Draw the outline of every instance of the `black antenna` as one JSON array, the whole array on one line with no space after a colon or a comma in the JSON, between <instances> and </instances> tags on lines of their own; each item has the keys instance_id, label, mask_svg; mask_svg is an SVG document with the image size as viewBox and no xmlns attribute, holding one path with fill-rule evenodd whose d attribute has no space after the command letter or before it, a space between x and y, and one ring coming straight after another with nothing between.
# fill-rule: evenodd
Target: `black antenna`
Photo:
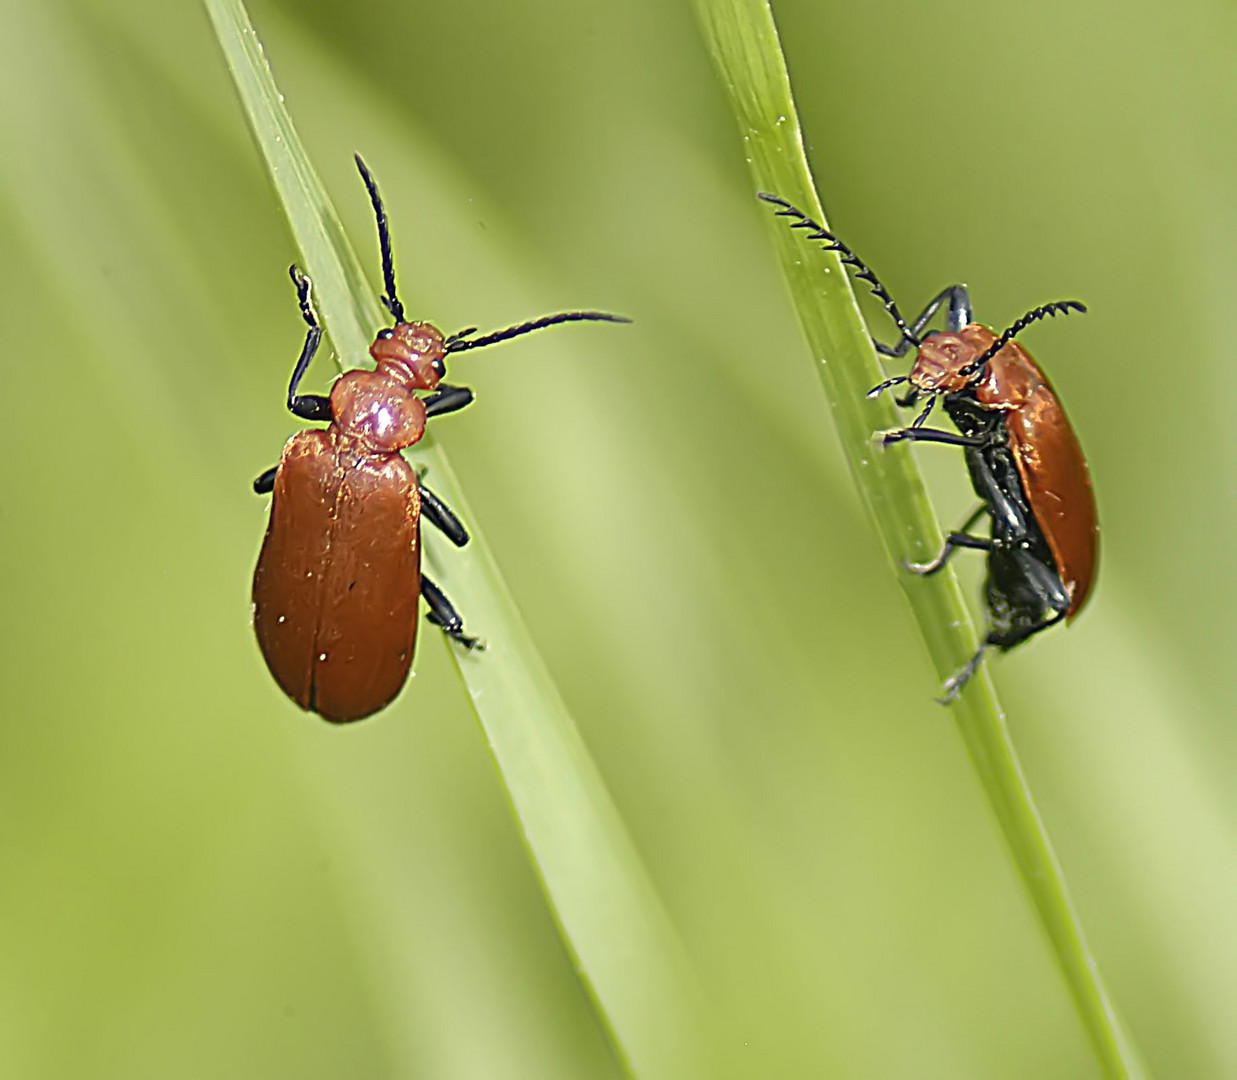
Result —
<instances>
[{"instance_id":1,"label":"black antenna","mask_svg":"<svg viewBox=\"0 0 1237 1080\"><path fill-rule=\"evenodd\" d=\"M404 309L397 297L391 243L387 216L375 180L359 154L354 154L356 163L369 194L376 217L379 236L384 282L386 293L379 297L397 324L404 322Z\"/></svg>"},{"instance_id":2,"label":"black antenna","mask_svg":"<svg viewBox=\"0 0 1237 1080\"><path fill-rule=\"evenodd\" d=\"M901 375L886 380L869 390L866 395L869 399L877 396L885 390L893 386L909 381L909 376Z\"/></svg>"},{"instance_id":3,"label":"black antenna","mask_svg":"<svg viewBox=\"0 0 1237 1080\"><path fill-rule=\"evenodd\" d=\"M446 339L445 352L452 353L487 346L550 326L562 323L582 321L601 321L619 323L629 323L633 321L629 317L600 312L582 311L555 314L507 328L479 338L470 338L469 335L476 332L474 328L453 334Z\"/></svg>"},{"instance_id":4,"label":"black antenna","mask_svg":"<svg viewBox=\"0 0 1237 1080\"><path fill-rule=\"evenodd\" d=\"M468 337L478 331L478 327L472 326L453 333L444 339L444 344L448 346L457 340Z\"/></svg>"},{"instance_id":5,"label":"black antenna","mask_svg":"<svg viewBox=\"0 0 1237 1080\"><path fill-rule=\"evenodd\" d=\"M776 211L777 216L792 218L791 228L808 230L808 239L825 241L825 250L837 251L843 264L853 267L855 277L868 283L873 294L881 300L887 312L902 332L903 337L917 346L921 344L921 340L908 326L892 297L867 265L841 240L792 204L779 196L761 191L757 196L762 200L782 208Z\"/></svg>"},{"instance_id":6,"label":"black antenna","mask_svg":"<svg viewBox=\"0 0 1237 1080\"><path fill-rule=\"evenodd\" d=\"M921 412L911 424L911 428L919 428L924 424L933 410L937 400L936 395L930 396L927 404Z\"/></svg>"},{"instance_id":7,"label":"black antenna","mask_svg":"<svg viewBox=\"0 0 1237 1080\"><path fill-rule=\"evenodd\" d=\"M1000 335L998 339L975 360L959 370L958 374L965 377L977 372L1020 332L1034 322L1047 317L1055 317L1058 313L1067 314L1073 311L1086 314L1087 308L1083 303L1070 300L1048 303L1030 311L1016 321Z\"/></svg>"}]
</instances>

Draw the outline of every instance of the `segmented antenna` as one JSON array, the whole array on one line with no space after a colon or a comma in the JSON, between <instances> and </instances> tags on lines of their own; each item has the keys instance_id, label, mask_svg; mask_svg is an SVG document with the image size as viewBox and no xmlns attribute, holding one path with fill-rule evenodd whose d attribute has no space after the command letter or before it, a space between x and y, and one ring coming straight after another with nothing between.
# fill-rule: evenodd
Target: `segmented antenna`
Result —
<instances>
[{"instance_id":1,"label":"segmented antenna","mask_svg":"<svg viewBox=\"0 0 1237 1080\"><path fill-rule=\"evenodd\" d=\"M555 314L507 328L478 338L471 338L470 335L476 332L475 327L455 333L446 339L445 352L452 353L487 346L547 327L561 323L584 321L602 321L618 323L629 323L633 321L629 317L600 312L582 311Z\"/></svg>"},{"instance_id":2,"label":"segmented antenna","mask_svg":"<svg viewBox=\"0 0 1237 1080\"><path fill-rule=\"evenodd\" d=\"M914 428L922 427L935 407L937 399L937 395L932 395L921 412L915 419L910 426Z\"/></svg>"},{"instance_id":3,"label":"segmented antenna","mask_svg":"<svg viewBox=\"0 0 1237 1080\"><path fill-rule=\"evenodd\" d=\"M1068 314L1072 312L1087 313L1087 307L1081 302L1066 300L1047 304L1029 311L1004 331L997 340L974 361L959 370L958 374L964 377L976 373L1019 333L1029 325L1046 317L1054 317L1058 314Z\"/></svg>"},{"instance_id":4,"label":"segmented antenna","mask_svg":"<svg viewBox=\"0 0 1237 1080\"><path fill-rule=\"evenodd\" d=\"M370 197L376 217L379 236L385 292L380 298L383 303L397 324L404 322L404 309L397 297L390 235L387 216L374 178L359 154L353 155Z\"/></svg>"},{"instance_id":5,"label":"segmented antenna","mask_svg":"<svg viewBox=\"0 0 1237 1080\"><path fill-rule=\"evenodd\" d=\"M899 384L909 382L909 376L903 375L890 378L875 386L867 392L866 397L871 398L876 397L885 390Z\"/></svg>"},{"instance_id":6,"label":"segmented antenna","mask_svg":"<svg viewBox=\"0 0 1237 1080\"><path fill-rule=\"evenodd\" d=\"M469 336L477 332L478 327L474 326L452 333L444 339L444 344L449 346L455 341Z\"/></svg>"},{"instance_id":7,"label":"segmented antenna","mask_svg":"<svg viewBox=\"0 0 1237 1080\"><path fill-rule=\"evenodd\" d=\"M781 208L775 214L791 219L791 228L807 230L807 239L825 241L824 249L837 252L842 263L851 267L855 277L868 283L872 293L880 299L889 315L901 331L903 337L917 346L921 344L921 340L911 329L904 319L892 297L870 268L841 240L792 204L779 196L761 191L757 196L762 200Z\"/></svg>"}]
</instances>

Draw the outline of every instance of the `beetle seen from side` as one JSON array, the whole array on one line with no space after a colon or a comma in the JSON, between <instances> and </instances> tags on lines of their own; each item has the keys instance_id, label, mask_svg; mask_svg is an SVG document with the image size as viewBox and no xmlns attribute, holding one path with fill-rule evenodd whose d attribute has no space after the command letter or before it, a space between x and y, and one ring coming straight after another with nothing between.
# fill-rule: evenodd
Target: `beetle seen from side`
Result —
<instances>
[{"instance_id":1,"label":"beetle seen from side","mask_svg":"<svg viewBox=\"0 0 1237 1080\"><path fill-rule=\"evenodd\" d=\"M470 539L459 519L420 480L400 451L422 439L427 419L460 410L474 400L470 388L444 383L448 355L490 345L555 324L578 321L629 322L625 317L590 311L558 313L482 336L473 327L448 336L428 322L407 321L396 291L391 243L385 210L373 177L359 156L355 158L377 219L385 292L381 298L394 323L378 332L370 349L375 369L347 371L334 382L328 396L298 394L298 388L318 348L323 332L312 305L310 279L295 265L290 268L307 334L288 387L287 408L303 421L328 421L328 427L302 430L287 441L278 465L254 480L255 492L272 494L269 522L253 579L253 623L261 651L276 682L300 707L335 723L361 719L385 707L403 688L414 656L419 596L428 602L428 619L468 650L481 647L443 591L421 571L420 519L427 519L458 547Z\"/></svg>"},{"instance_id":2,"label":"beetle seen from side","mask_svg":"<svg viewBox=\"0 0 1237 1080\"><path fill-rule=\"evenodd\" d=\"M883 434L885 446L904 440L962 446L979 504L959 529L949 533L939 554L928 563L907 565L924 577L940 570L959 547L987 551L987 578L984 589L988 620L987 633L969 661L944 684L943 703L953 700L974 673L989 647L1007 651L1048 627L1075 618L1089 598L1097 570L1099 526L1090 476L1079 442L1058 398L1039 365L1014 338L1033 321L1087 309L1077 301L1059 301L1032 309L999 334L973 320L970 296L965 285L951 285L935 297L912 324L906 322L888 291L849 247L786 200L763 192L759 197L779 208L775 212L840 256L860 280L867 282L902 334L895 346L874 343L881 354L896 358L916 350L910 371L873 387L869 397L903 383L909 387L897 404L908 408L924 397L927 402L909 426ZM939 398L958 432L924 427ZM945 308L946 331L924 331L940 309ZM971 531L986 514L990 527L986 536Z\"/></svg>"}]
</instances>

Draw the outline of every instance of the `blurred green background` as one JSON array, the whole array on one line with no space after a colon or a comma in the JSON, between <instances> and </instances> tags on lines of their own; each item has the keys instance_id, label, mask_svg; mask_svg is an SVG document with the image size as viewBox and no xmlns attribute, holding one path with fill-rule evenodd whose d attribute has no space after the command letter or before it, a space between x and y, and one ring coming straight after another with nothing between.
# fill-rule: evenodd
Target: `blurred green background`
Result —
<instances>
[{"instance_id":1,"label":"blurred green background","mask_svg":"<svg viewBox=\"0 0 1237 1080\"><path fill-rule=\"evenodd\" d=\"M1094 1078L1098 1070L989 815L898 591L845 473L721 93L685 2L254 0L250 9L303 137L377 283L372 221L350 154L363 150L389 201L405 304L446 328L495 327L577 305L631 313L633 328L566 328L457 361L479 404L436 428L552 672L711 991L735 1077ZM414 682L382 717L339 731L300 713L268 678L249 629L248 588L267 509L248 487L296 426L281 399L303 332L284 269L295 253L202 11L190 0L7 0L0 8L0 391L12 453L0 494L0 1069L6 1077L578 1078L620 1075L542 899L474 720L437 635L424 633ZM1040 301L1077 295L1093 313L1027 332L1027 344L1052 374L1090 457L1105 532L1099 591L1082 619L994 664L1010 722L1105 976L1156 1076L1237 1077L1237 920L1233 628L1237 479L1231 315L1237 288L1237 15L1227 3L849 4L782 0L775 6L830 221L911 309L955 279L971 283L981 319L1002 325ZM969 506L957 455L921 450L947 524Z\"/></svg>"}]
</instances>

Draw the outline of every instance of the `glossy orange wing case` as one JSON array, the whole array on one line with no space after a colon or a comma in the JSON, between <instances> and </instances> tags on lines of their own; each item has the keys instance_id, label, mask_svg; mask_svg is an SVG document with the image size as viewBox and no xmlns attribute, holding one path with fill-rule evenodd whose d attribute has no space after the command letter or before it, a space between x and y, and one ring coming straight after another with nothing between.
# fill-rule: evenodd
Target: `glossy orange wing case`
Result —
<instances>
[{"instance_id":1,"label":"glossy orange wing case","mask_svg":"<svg viewBox=\"0 0 1237 1080\"><path fill-rule=\"evenodd\" d=\"M300 706L336 723L360 719L384 707L401 689L413 658L420 586L419 493L415 472L399 454L379 458L351 452L330 431L308 430L293 437L285 447L276 476L269 522L253 587L254 623L261 650L276 681Z\"/></svg>"}]
</instances>

